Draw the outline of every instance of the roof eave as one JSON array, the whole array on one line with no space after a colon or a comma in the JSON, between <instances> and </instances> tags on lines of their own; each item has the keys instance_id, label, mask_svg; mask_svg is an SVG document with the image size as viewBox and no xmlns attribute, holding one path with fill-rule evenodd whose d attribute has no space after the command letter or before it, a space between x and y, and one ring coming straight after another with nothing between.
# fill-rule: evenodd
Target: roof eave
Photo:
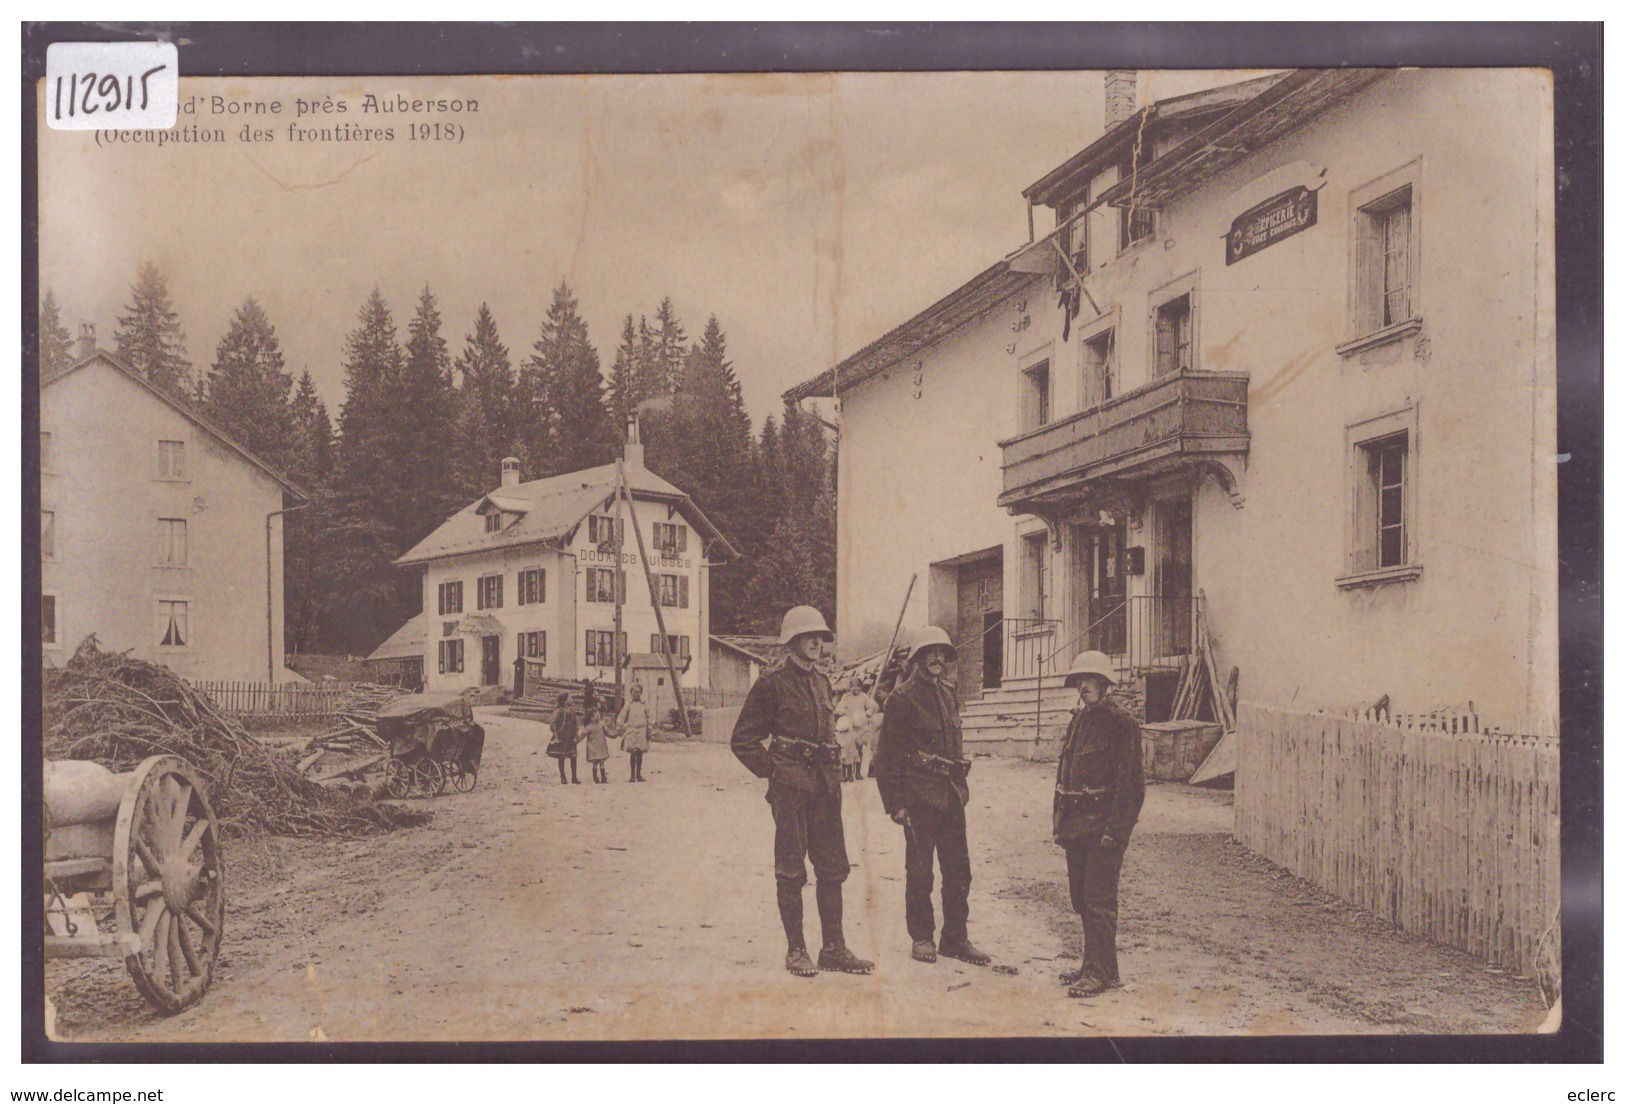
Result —
<instances>
[{"instance_id":1,"label":"roof eave","mask_svg":"<svg viewBox=\"0 0 1625 1104\"><path fill-rule=\"evenodd\" d=\"M838 381L843 391L867 381L901 360L933 345L1034 279L1037 275L1013 269L1007 256L962 285L828 370L785 391L782 397L786 402L797 403L807 398L833 398ZM963 307L978 295L995 288L999 278L1013 274L1019 278L1007 291L995 295L992 301L955 322L945 332L923 341L917 336L928 324Z\"/></svg>"},{"instance_id":2,"label":"roof eave","mask_svg":"<svg viewBox=\"0 0 1625 1104\"><path fill-rule=\"evenodd\" d=\"M214 437L275 482L288 494L301 503L309 503L311 496L310 492L239 443L210 420L176 397L163 391L112 355L102 350L98 350L74 364L58 371L41 377L40 382L41 389L56 383L84 367L98 360L102 360Z\"/></svg>"}]
</instances>

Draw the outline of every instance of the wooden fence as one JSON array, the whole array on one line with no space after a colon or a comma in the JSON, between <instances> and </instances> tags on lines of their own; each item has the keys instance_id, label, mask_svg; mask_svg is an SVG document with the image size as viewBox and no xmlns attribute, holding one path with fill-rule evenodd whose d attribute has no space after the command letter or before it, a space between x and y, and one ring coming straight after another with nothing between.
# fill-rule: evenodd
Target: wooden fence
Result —
<instances>
[{"instance_id":1,"label":"wooden fence","mask_svg":"<svg viewBox=\"0 0 1625 1104\"><path fill-rule=\"evenodd\" d=\"M240 681L194 681L190 685L209 696L222 711L241 717L274 717L292 720L314 720L334 716L350 702L360 684L342 683L270 685L263 683Z\"/></svg>"},{"instance_id":2,"label":"wooden fence","mask_svg":"<svg viewBox=\"0 0 1625 1104\"><path fill-rule=\"evenodd\" d=\"M682 694L685 704L692 708L722 708L742 705L748 695L748 690L691 687L682 687Z\"/></svg>"},{"instance_id":3,"label":"wooden fence","mask_svg":"<svg viewBox=\"0 0 1625 1104\"><path fill-rule=\"evenodd\" d=\"M1243 704L1239 716L1234 832L1241 843L1307 880L1410 931L1526 974L1559 961L1557 919L1560 901L1558 745L1555 722L1493 729L1471 714L1432 714L1425 716L1298 714Z\"/></svg>"}]
</instances>

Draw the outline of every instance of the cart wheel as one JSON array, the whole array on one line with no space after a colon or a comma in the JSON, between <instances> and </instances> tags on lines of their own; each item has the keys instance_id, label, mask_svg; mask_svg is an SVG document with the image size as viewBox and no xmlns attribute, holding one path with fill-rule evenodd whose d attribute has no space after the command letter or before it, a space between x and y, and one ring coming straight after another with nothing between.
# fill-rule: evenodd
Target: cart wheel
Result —
<instances>
[{"instance_id":1,"label":"cart wheel","mask_svg":"<svg viewBox=\"0 0 1625 1104\"><path fill-rule=\"evenodd\" d=\"M199 1001L212 981L223 929L225 894L218 825L198 773L188 764L173 756L147 758L137 769L116 819L113 852L113 888L116 922L121 933L136 933L141 950L126 958L126 966L142 996L162 1012L174 1014Z\"/></svg>"},{"instance_id":2,"label":"cart wheel","mask_svg":"<svg viewBox=\"0 0 1625 1104\"><path fill-rule=\"evenodd\" d=\"M384 773L384 784L386 793L392 798L403 799L410 795L413 785L413 772L399 759L392 758L386 761Z\"/></svg>"},{"instance_id":3,"label":"cart wheel","mask_svg":"<svg viewBox=\"0 0 1625 1104\"><path fill-rule=\"evenodd\" d=\"M453 778L454 785L458 792L465 793L473 791L477 784L477 769L458 763L457 772Z\"/></svg>"},{"instance_id":4,"label":"cart wheel","mask_svg":"<svg viewBox=\"0 0 1625 1104\"><path fill-rule=\"evenodd\" d=\"M415 780L419 791L426 796L437 796L444 790L446 780L444 770L439 762L428 757L419 761L415 769Z\"/></svg>"}]
</instances>

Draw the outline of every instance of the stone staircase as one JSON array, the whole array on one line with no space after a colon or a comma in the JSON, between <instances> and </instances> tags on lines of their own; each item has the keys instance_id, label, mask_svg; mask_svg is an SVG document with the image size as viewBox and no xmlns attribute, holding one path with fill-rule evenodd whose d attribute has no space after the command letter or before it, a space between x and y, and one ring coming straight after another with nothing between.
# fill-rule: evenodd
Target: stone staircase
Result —
<instances>
[{"instance_id":1,"label":"stone staircase","mask_svg":"<svg viewBox=\"0 0 1625 1104\"><path fill-rule=\"evenodd\" d=\"M961 703L961 722L966 753L1033 758L1053 758L1077 702L1077 691L1063 686L1059 678L1046 677L1043 682L1041 709L1039 703L1039 686L1037 677L1006 679L1000 688L983 691L981 698Z\"/></svg>"}]
</instances>

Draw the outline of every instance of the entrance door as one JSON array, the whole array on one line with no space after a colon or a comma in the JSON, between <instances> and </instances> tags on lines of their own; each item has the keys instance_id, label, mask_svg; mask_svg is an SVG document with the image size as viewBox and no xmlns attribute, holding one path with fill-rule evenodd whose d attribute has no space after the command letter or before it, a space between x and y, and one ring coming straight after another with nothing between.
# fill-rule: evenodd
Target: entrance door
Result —
<instances>
[{"instance_id":1,"label":"entrance door","mask_svg":"<svg viewBox=\"0 0 1625 1104\"><path fill-rule=\"evenodd\" d=\"M1190 651L1193 626L1192 506L1190 497L1162 500L1158 505L1160 517L1157 576L1160 637L1153 658L1182 655Z\"/></svg>"},{"instance_id":2,"label":"entrance door","mask_svg":"<svg viewBox=\"0 0 1625 1104\"><path fill-rule=\"evenodd\" d=\"M1097 528L1089 538L1089 631L1089 647L1109 655L1122 655L1128 653L1128 564L1123 564L1124 552L1128 546L1128 522L1119 522L1111 528Z\"/></svg>"},{"instance_id":3,"label":"entrance door","mask_svg":"<svg viewBox=\"0 0 1625 1104\"><path fill-rule=\"evenodd\" d=\"M957 622L953 632L959 658L957 666L958 682L961 696L966 699L980 694L980 690L999 687L1002 679L1002 635L1003 621L1002 582L1003 572L1002 553L958 567Z\"/></svg>"},{"instance_id":4,"label":"entrance door","mask_svg":"<svg viewBox=\"0 0 1625 1104\"><path fill-rule=\"evenodd\" d=\"M490 635L481 638L482 646L481 685L497 685L500 681L500 636Z\"/></svg>"}]
</instances>

